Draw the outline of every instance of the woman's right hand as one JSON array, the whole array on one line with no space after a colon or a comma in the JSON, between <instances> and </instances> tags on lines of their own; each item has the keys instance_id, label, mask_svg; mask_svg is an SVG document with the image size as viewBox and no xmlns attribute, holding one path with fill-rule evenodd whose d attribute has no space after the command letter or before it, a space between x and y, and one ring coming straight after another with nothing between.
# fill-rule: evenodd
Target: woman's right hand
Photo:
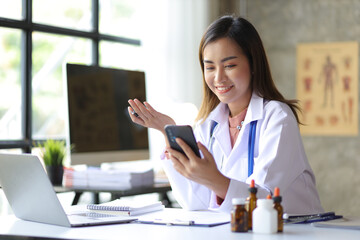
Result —
<instances>
[{"instance_id":1,"label":"woman's right hand","mask_svg":"<svg viewBox=\"0 0 360 240\"><path fill-rule=\"evenodd\" d=\"M165 125L171 124L171 125L175 124L175 121L170 117L166 115L156 111L150 104L146 102L142 103L138 99L134 99L134 100L131 99L127 102L129 103L131 107L128 107L128 111L131 118L133 122L143 126L145 127L157 129L165 135L165 131L164 129ZM136 112L138 116L135 116L133 113L134 110Z\"/></svg>"}]
</instances>

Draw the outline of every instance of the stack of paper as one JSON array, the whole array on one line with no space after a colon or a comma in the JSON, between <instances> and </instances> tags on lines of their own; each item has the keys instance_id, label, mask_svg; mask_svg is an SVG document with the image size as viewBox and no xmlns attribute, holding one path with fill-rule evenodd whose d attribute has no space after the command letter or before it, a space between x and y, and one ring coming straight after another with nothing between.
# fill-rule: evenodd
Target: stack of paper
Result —
<instances>
[{"instance_id":1,"label":"stack of paper","mask_svg":"<svg viewBox=\"0 0 360 240\"><path fill-rule=\"evenodd\" d=\"M105 169L90 167L84 170L76 170L72 168L66 168L64 172L64 176L63 185L67 187L88 188L99 188L109 190L123 190L133 188L133 187L150 186L154 184L154 172L152 168L144 169Z\"/></svg>"}]
</instances>

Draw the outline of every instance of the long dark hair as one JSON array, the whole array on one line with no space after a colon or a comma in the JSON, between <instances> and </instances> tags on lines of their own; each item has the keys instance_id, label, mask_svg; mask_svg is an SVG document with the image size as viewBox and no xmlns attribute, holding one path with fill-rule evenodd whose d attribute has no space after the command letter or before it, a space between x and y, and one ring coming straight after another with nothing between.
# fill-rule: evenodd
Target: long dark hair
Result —
<instances>
[{"instance_id":1,"label":"long dark hair","mask_svg":"<svg viewBox=\"0 0 360 240\"><path fill-rule=\"evenodd\" d=\"M290 107L296 118L298 123L300 123L297 111L301 111L297 100L286 100L283 96L277 89L272 78L270 69L264 48L260 37L254 26L244 18L231 16L223 16L212 23L207 29L202 38L199 48L199 59L203 75L203 81L204 97L196 120L200 120L204 121L210 113L220 102L216 95L212 92L205 82L204 71L203 53L205 48L208 44L225 37L234 40L239 45L249 61L250 69L252 74L251 85L253 91L263 98L269 100L276 100L285 103Z\"/></svg>"}]
</instances>

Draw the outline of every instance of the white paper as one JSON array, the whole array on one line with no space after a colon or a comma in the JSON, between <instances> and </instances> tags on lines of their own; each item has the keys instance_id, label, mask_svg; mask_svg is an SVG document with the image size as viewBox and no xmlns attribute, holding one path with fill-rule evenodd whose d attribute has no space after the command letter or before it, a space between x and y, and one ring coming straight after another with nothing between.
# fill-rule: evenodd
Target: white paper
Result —
<instances>
[{"instance_id":1,"label":"white paper","mask_svg":"<svg viewBox=\"0 0 360 240\"><path fill-rule=\"evenodd\" d=\"M230 213L217 212L213 211L206 210L202 211L187 211L182 209L172 208L167 208L162 211L146 214L138 218L138 222L157 223L165 223L163 224L170 223L168 224L175 223L195 222L193 225L202 225L209 226L221 224L230 222Z\"/></svg>"}]
</instances>

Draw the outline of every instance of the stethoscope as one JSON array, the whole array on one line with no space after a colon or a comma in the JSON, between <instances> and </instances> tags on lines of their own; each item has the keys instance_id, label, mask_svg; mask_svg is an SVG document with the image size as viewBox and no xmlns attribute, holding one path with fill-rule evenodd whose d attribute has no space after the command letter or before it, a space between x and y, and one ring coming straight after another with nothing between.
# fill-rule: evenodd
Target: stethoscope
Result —
<instances>
[{"instance_id":1,"label":"stethoscope","mask_svg":"<svg viewBox=\"0 0 360 240\"><path fill-rule=\"evenodd\" d=\"M254 163L254 148L255 144L256 130L257 120L250 122L250 127L248 145L248 177L253 173ZM210 133L210 138L209 145L208 147L211 152L214 139L213 133L218 123L216 122L214 122L211 128ZM222 169L223 160L224 156L222 158L221 167Z\"/></svg>"}]
</instances>

